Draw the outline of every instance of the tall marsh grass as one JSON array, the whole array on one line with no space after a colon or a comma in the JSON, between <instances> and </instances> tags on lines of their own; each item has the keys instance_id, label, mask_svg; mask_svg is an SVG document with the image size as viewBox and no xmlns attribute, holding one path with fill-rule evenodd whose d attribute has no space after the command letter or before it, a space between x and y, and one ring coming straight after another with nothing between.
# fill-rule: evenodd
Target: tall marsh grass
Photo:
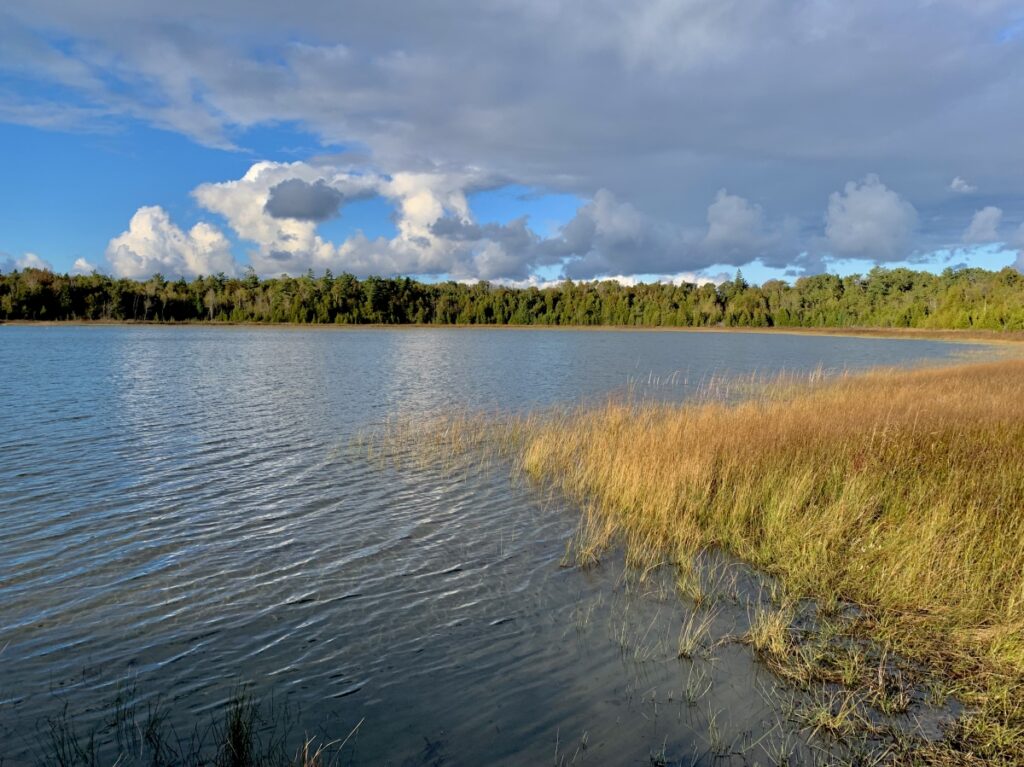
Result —
<instances>
[{"instance_id":1,"label":"tall marsh grass","mask_svg":"<svg viewBox=\"0 0 1024 767\"><path fill-rule=\"evenodd\" d=\"M622 401L537 421L524 433L518 459L525 474L558 488L584 508L576 556L593 561L612 542L623 542L628 560L641 567L657 561L685 562L703 547L718 546L778 578L790 596L856 602L870 619L871 635L940 676L961 679L964 700L976 707L956 726L959 750L1010 763L1024 754L1024 360L907 371L884 370L800 386L783 380L734 405L709 401L679 406Z\"/></svg>"},{"instance_id":2,"label":"tall marsh grass","mask_svg":"<svg viewBox=\"0 0 1024 767\"><path fill-rule=\"evenodd\" d=\"M628 558L636 564L685 560L696 551L713 544L780 578L794 596L840 597L866 607L895 638L913 639L906 649L1024 674L1024 361L1015 360L948 368L873 372L802 387L780 382L737 404L666 405L620 402L534 422L521 443L521 466L529 476L556 486L583 505L585 512L577 555L594 558L612 541L624 541Z\"/></svg>"},{"instance_id":3,"label":"tall marsh grass","mask_svg":"<svg viewBox=\"0 0 1024 767\"><path fill-rule=\"evenodd\" d=\"M912 370L885 370L798 382L791 377L745 383L740 401L705 396L690 403L667 404L624 398L599 405L507 418L461 417L418 431L422 453L452 461L465 452L505 456L519 472L579 504L583 514L574 552L578 562L594 562L611 544L623 544L628 562L640 567L669 562L685 566L698 551L717 546L778 578L789 600L813 596L828 605L840 600L858 604L871 637L938 675L958 679L963 697L981 713L964 718L963 742L976 751L1007 742L1024 758L1024 360L1011 360Z\"/></svg>"}]
</instances>

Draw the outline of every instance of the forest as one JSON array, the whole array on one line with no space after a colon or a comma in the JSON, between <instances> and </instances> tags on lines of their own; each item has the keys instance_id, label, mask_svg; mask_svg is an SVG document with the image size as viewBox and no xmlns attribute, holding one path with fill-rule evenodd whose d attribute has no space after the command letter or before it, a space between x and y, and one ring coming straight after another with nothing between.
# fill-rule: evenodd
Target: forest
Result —
<instances>
[{"instance_id":1,"label":"forest","mask_svg":"<svg viewBox=\"0 0 1024 767\"><path fill-rule=\"evenodd\" d=\"M32 268L0 274L0 321L64 321L229 322L335 324L527 325L685 327L893 327L1006 330L1024 330L1024 276L1008 267L996 272L974 268L948 269L939 274L902 268L878 268L864 275L837 276L829 273L798 278L793 284L773 279L759 286L748 283L740 273L722 284L644 284L628 287L614 281L564 282L552 287L514 288L486 283L425 283L406 278L356 277L351 274L260 278L251 269L241 277L218 275L168 281L158 273L143 282L98 274L69 276Z\"/></svg>"}]
</instances>

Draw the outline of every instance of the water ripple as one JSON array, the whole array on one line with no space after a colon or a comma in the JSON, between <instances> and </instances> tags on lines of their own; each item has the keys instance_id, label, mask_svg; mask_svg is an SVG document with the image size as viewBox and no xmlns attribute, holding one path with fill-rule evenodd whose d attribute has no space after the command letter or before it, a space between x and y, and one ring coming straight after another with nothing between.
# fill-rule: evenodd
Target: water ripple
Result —
<instances>
[{"instance_id":1,"label":"water ripple","mask_svg":"<svg viewBox=\"0 0 1024 767\"><path fill-rule=\"evenodd\" d=\"M871 340L654 334L490 333L392 331L317 332L196 328L1 328L0 391L0 754L19 764L33 746L25 733L64 704L96 715L125 679L134 679L141 701L165 697L179 728L218 710L239 683L250 682L256 694L281 694L310 713L303 724L347 730L365 716L359 754L369 763L416 758L426 742L445 745L457 763L498 763L530 753L547 760L557 733L613 726L618 734L598 761L633 759L663 738L623 702L636 676L612 641L614 614L572 630L579 605L600 601L619 587L615 573L566 571L558 567L575 515L546 507L525 487L511 485L501 468L461 482L431 471L397 471L370 464L344 449L353 434L396 413L423 414L457 406L516 409L597 396L624 387L640 366L689 381L708 373L868 365L951 354L948 345ZM665 687L681 686L674 658L651 673ZM690 390L681 385L658 396L683 397ZM750 683L740 683L731 698L752 694ZM692 731L676 723L676 738Z\"/></svg>"}]
</instances>

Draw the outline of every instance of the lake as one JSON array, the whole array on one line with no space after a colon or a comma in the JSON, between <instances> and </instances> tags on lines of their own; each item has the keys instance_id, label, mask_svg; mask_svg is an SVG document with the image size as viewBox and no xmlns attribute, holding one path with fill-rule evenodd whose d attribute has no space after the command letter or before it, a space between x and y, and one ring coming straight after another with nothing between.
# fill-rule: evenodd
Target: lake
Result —
<instances>
[{"instance_id":1,"label":"lake","mask_svg":"<svg viewBox=\"0 0 1024 767\"><path fill-rule=\"evenodd\" d=\"M145 704L160 700L179 731L210 720L240 688L288 713L297 732L349 739L341 763L368 764L596 763L649 764L652 753L709 763L723 746L740 749L774 725L773 679L741 646L726 646L712 659L678 660L675 643L688 608L662 578L637 584L614 558L586 570L560 566L577 521L576 510L511 477L501 464L465 477L426 467L398 469L370 461L351 448L353 437L396 416L416 417L457 408L512 411L592 400L629 389L639 395L683 400L713 377L822 369L828 372L956 358L973 347L928 341L743 333L481 329L311 329L260 327L2 326L0 340L0 755L9 764L33 763L47 719L67 708L85 725L103 720L120 691ZM757 576L738 568L732 577L736 592L755 592ZM722 634L747 614L740 606L718 617Z\"/></svg>"}]
</instances>

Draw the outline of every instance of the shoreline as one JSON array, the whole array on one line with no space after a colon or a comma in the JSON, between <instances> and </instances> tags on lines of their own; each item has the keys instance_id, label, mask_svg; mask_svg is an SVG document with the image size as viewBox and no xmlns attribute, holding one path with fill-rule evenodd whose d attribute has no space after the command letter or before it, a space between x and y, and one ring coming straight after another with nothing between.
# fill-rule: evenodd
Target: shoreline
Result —
<instances>
[{"instance_id":1,"label":"shoreline","mask_svg":"<svg viewBox=\"0 0 1024 767\"><path fill-rule=\"evenodd\" d=\"M896 764L1024 764L1024 616L1015 595L1023 593L1021 492L1021 358L1015 355L1002 360L910 369L875 368L822 384L780 381L737 403L614 403L505 419L459 415L436 423L397 425L377 457L399 461L415 456L452 463L497 455L510 462L511 470L580 509L580 523L565 560L580 567L599 565L607 552L622 548L628 565L641 574L663 565L676 569L680 595L698 610L710 603L699 561L708 552L719 552L776 581L768 604L754 610L749 631L736 635L776 677L799 691L834 686L818 724L869 739L882 735L874 715L906 716L919 706L954 700L963 710L943 726L941 740L911 747ZM681 654L708 637L706 624L690 623L680 635Z\"/></svg>"},{"instance_id":2,"label":"shoreline","mask_svg":"<svg viewBox=\"0 0 1024 767\"><path fill-rule=\"evenodd\" d=\"M495 421L486 416L388 426L376 455L371 442L352 445L369 460L437 460L456 476L461 456L485 466L495 455L511 462L513 472L579 507L582 520L561 564L587 568L620 551L641 581L652 568L668 568L686 610L678 636L678 658L717 662L717 647L745 647L773 678L771 711L811 732L808 749L818 735L892 757L891 764L1017 764L1024 756L1024 645L1018 645L1019 607L1008 598L1016 592L1022 524L1016 523L1019 471L1023 361L1005 345L1005 361L970 366L956 360L930 370L874 368L829 382L781 379L734 404L611 403ZM743 609L726 576L735 565L764 576L769 586L745 607L747 619L728 634L712 629L719 610ZM941 722L940 735L930 736L914 722L918 714ZM814 329L805 335L840 335L828 329ZM712 328L711 332L750 332L744 328ZM54 322L45 324L143 324ZM67 718L67 733L80 726Z\"/></svg>"},{"instance_id":3,"label":"shoreline","mask_svg":"<svg viewBox=\"0 0 1024 767\"><path fill-rule=\"evenodd\" d=\"M291 330L345 331L362 330L462 330L613 332L646 332L669 333L786 335L937 341L999 345L1013 345L1024 343L1024 331L912 328L856 327L803 327L789 326L767 327L717 326L697 327L685 326L571 325L465 324L397 323L336 324L326 323L200 321L84 320L2 320L0 327L97 327L240 328L257 328Z\"/></svg>"}]
</instances>

